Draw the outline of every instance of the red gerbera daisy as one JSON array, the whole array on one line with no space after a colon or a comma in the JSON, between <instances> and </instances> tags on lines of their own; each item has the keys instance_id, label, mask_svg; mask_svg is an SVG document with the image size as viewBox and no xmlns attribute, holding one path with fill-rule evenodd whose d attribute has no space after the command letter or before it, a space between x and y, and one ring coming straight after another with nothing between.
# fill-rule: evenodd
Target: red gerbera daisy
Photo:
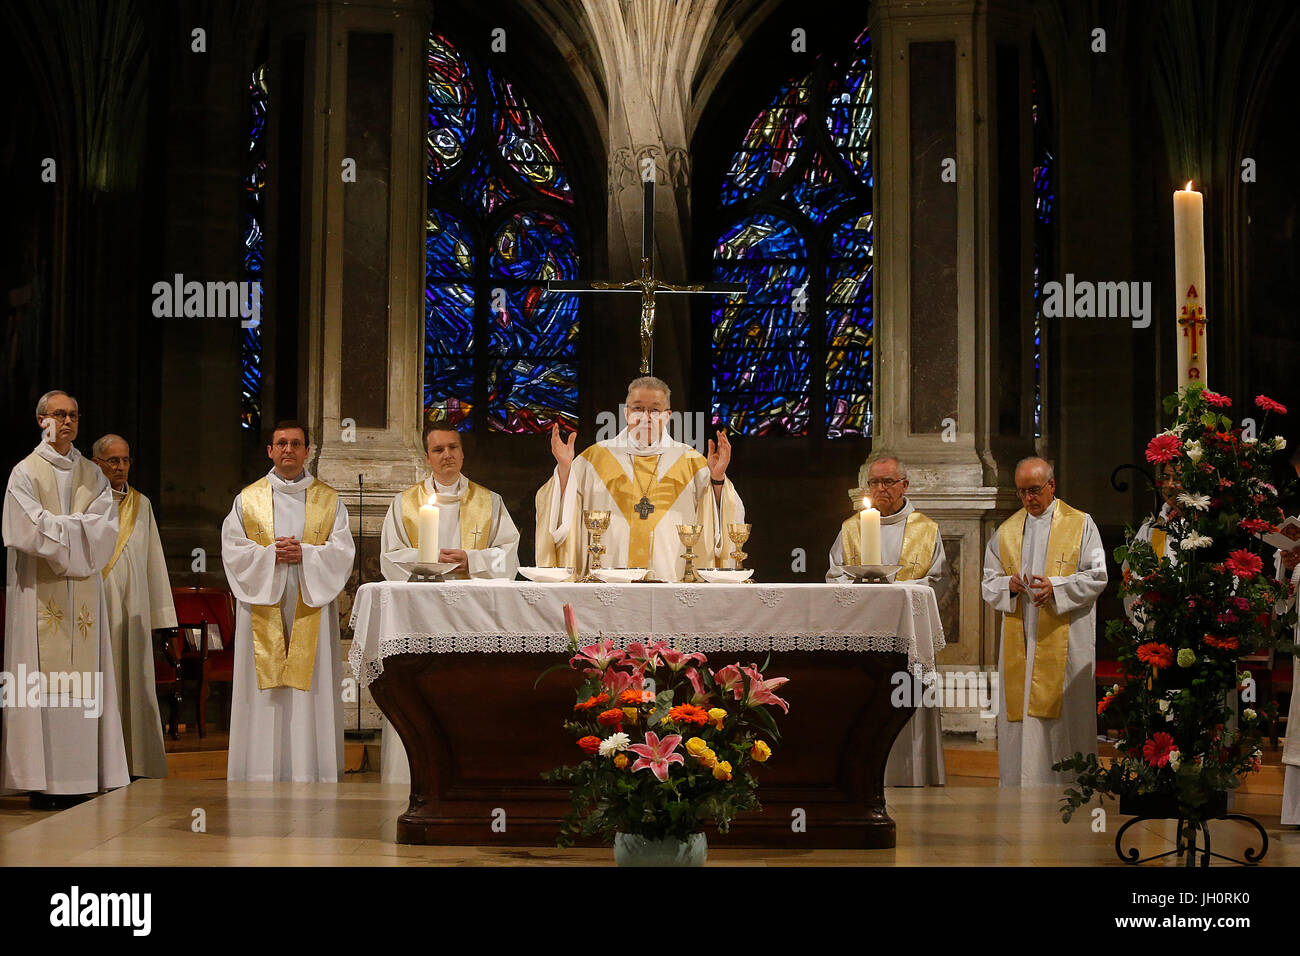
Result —
<instances>
[{"instance_id":1,"label":"red gerbera daisy","mask_svg":"<svg viewBox=\"0 0 1300 956\"><path fill-rule=\"evenodd\" d=\"M1259 556L1243 549L1231 551L1224 564L1227 570L1240 579L1249 579L1260 573L1263 567L1262 560Z\"/></svg>"},{"instance_id":2,"label":"red gerbera daisy","mask_svg":"<svg viewBox=\"0 0 1300 956\"><path fill-rule=\"evenodd\" d=\"M1169 733L1157 732L1145 744L1143 748L1143 755L1149 764L1158 767L1167 766L1170 752L1175 749L1173 738Z\"/></svg>"},{"instance_id":3,"label":"red gerbera daisy","mask_svg":"<svg viewBox=\"0 0 1300 956\"><path fill-rule=\"evenodd\" d=\"M588 711L609 702L610 698L607 694L603 693L590 697L587 700L576 703L574 709L577 710Z\"/></svg>"},{"instance_id":4,"label":"red gerbera daisy","mask_svg":"<svg viewBox=\"0 0 1300 956\"><path fill-rule=\"evenodd\" d=\"M1156 642L1149 642L1138 647L1136 656L1142 661L1148 663L1155 667L1166 668L1172 666L1175 660L1174 651L1167 644Z\"/></svg>"},{"instance_id":5,"label":"red gerbera daisy","mask_svg":"<svg viewBox=\"0 0 1300 956\"><path fill-rule=\"evenodd\" d=\"M1224 650L1236 650L1238 646L1238 640L1234 637L1220 638L1209 634L1205 634L1203 639L1204 643L1211 647Z\"/></svg>"},{"instance_id":6,"label":"red gerbera daisy","mask_svg":"<svg viewBox=\"0 0 1300 956\"><path fill-rule=\"evenodd\" d=\"M1258 407L1267 412L1275 412L1279 414L1286 414L1286 408L1279 403L1263 395L1257 395L1255 401L1255 403Z\"/></svg>"},{"instance_id":7,"label":"red gerbera daisy","mask_svg":"<svg viewBox=\"0 0 1300 956\"><path fill-rule=\"evenodd\" d=\"M701 726L709 722L707 710L691 704L684 704L672 708L667 715L669 719L676 722L696 724Z\"/></svg>"},{"instance_id":8,"label":"red gerbera daisy","mask_svg":"<svg viewBox=\"0 0 1300 956\"><path fill-rule=\"evenodd\" d=\"M1202 394L1208 404L1215 407L1228 407L1232 404L1232 400L1227 396L1207 390L1203 390Z\"/></svg>"},{"instance_id":9,"label":"red gerbera daisy","mask_svg":"<svg viewBox=\"0 0 1300 956\"><path fill-rule=\"evenodd\" d=\"M1179 455L1181 448L1181 442L1178 436L1170 434L1162 434L1154 437L1149 443L1145 452L1147 461L1153 463L1161 463L1172 460Z\"/></svg>"}]
</instances>

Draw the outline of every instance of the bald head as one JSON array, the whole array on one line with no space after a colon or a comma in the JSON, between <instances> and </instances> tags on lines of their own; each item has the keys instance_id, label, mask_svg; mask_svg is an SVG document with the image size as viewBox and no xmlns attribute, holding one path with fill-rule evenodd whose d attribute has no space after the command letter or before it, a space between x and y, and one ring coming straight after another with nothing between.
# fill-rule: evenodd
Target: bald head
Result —
<instances>
[{"instance_id":1,"label":"bald head","mask_svg":"<svg viewBox=\"0 0 1300 956\"><path fill-rule=\"evenodd\" d=\"M114 490L122 491L127 483L131 463L129 446L125 439L118 435L110 433L101 437L94 442L92 449L93 460L105 474Z\"/></svg>"},{"instance_id":2,"label":"bald head","mask_svg":"<svg viewBox=\"0 0 1300 956\"><path fill-rule=\"evenodd\" d=\"M1028 457L1021 460L1017 465L1015 473L1015 482L1017 493L1026 509L1032 516L1039 517L1053 503L1055 490L1054 473L1052 466L1045 460L1039 457Z\"/></svg>"}]
</instances>

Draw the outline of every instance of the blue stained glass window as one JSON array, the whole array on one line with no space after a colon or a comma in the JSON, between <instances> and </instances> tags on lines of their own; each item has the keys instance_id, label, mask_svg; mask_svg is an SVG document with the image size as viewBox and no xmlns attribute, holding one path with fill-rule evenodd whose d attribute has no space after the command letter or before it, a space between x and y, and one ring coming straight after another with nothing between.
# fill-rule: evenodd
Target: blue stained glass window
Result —
<instances>
[{"instance_id":1,"label":"blue stained glass window","mask_svg":"<svg viewBox=\"0 0 1300 956\"><path fill-rule=\"evenodd\" d=\"M245 227L243 239L243 279L249 282L261 282L264 274L264 247L263 226L265 219L264 198L267 172L265 132L268 103L266 64L262 64L251 73L249 86L250 128L246 157L245 194ZM259 435L261 428L262 338L260 327L242 328L241 353L241 426ZM266 302L264 287L259 302Z\"/></svg>"},{"instance_id":2,"label":"blue stained glass window","mask_svg":"<svg viewBox=\"0 0 1300 956\"><path fill-rule=\"evenodd\" d=\"M446 415L462 430L478 425L507 433L541 432L557 421L577 427L579 299L575 294L545 293L542 281L579 278L579 254L575 231L566 216L575 196L558 151L541 117L509 78L481 64L440 34L429 35L429 122L426 230L426 320L424 405L428 414Z\"/></svg>"},{"instance_id":3,"label":"blue stained glass window","mask_svg":"<svg viewBox=\"0 0 1300 956\"><path fill-rule=\"evenodd\" d=\"M864 29L846 55L832 63L819 57L814 70L785 84L751 123L722 180L721 203L728 225L714 243L713 279L746 285L744 296L713 298L713 421L746 435L806 435L814 428L830 438L870 435L873 341L871 147L873 95L868 32Z\"/></svg>"},{"instance_id":4,"label":"blue stained glass window","mask_svg":"<svg viewBox=\"0 0 1300 956\"><path fill-rule=\"evenodd\" d=\"M1042 79L1035 75L1031 95L1035 163L1032 174L1034 209L1033 277L1033 294L1034 436L1042 437L1043 372L1042 368L1044 343L1041 304L1041 285L1052 272L1055 226L1055 160L1051 146L1050 109ZM1035 74L1039 70L1035 61Z\"/></svg>"}]
</instances>

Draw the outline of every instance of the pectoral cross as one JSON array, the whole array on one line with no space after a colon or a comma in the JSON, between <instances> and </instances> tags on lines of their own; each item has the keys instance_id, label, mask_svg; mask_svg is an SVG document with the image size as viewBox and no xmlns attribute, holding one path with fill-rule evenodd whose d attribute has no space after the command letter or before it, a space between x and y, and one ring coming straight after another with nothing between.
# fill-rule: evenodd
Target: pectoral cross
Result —
<instances>
[{"instance_id":1,"label":"pectoral cross","mask_svg":"<svg viewBox=\"0 0 1300 956\"><path fill-rule=\"evenodd\" d=\"M648 520L649 515L655 511L655 505L649 501L648 496L643 494L642 499L633 507L638 513L641 520Z\"/></svg>"},{"instance_id":2,"label":"pectoral cross","mask_svg":"<svg viewBox=\"0 0 1300 956\"><path fill-rule=\"evenodd\" d=\"M705 283L686 285L671 284L657 279L653 272L653 243L654 235L655 183L653 178L644 180L641 261L641 275L637 278L626 282L567 280L547 281L547 291L584 292L639 292L641 296L640 331L641 341L641 356L640 375L651 374L653 361L653 337L655 322L655 293L709 294L746 292L746 285L739 283ZM643 498L638 510L650 503Z\"/></svg>"}]
</instances>

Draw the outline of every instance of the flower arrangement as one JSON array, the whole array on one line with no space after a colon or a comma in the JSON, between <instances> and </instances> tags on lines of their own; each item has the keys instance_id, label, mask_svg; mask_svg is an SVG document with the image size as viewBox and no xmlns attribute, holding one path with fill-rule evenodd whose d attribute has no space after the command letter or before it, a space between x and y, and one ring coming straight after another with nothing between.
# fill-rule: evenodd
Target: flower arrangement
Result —
<instances>
[{"instance_id":1,"label":"flower arrangement","mask_svg":"<svg viewBox=\"0 0 1300 956\"><path fill-rule=\"evenodd\" d=\"M771 757L779 734L770 705L788 713L788 703L774 693L789 679L764 677L758 668L734 664L712 671L704 654L682 652L661 641L616 648L610 638L580 647L572 606L565 605L565 623L573 655L568 662L551 669L571 668L585 674L571 714L564 724L584 757L578 765L561 767L544 774L544 779L571 784L572 808L562 823L558 846L571 846L578 838L622 832L652 840L689 838L711 821L724 833L739 812L760 809L753 770Z\"/></svg>"},{"instance_id":2,"label":"flower arrangement","mask_svg":"<svg viewBox=\"0 0 1300 956\"><path fill-rule=\"evenodd\" d=\"M1250 674L1238 671L1240 656L1288 646L1295 610L1276 616L1275 603L1287 595L1288 586L1273 579L1273 551L1255 536L1275 530L1282 517L1277 488L1268 481L1268 457L1285 446L1285 439L1256 437L1254 426L1239 427L1219 410L1231 407L1232 400L1194 383L1164 401L1166 414L1175 414L1174 424L1147 444L1146 459L1158 467L1170 465L1182 490L1164 527L1176 556L1167 561L1130 529L1114 557L1126 566L1119 594L1134 601L1128 618L1107 622L1106 636L1116 647L1123 682L1113 686L1098 703L1098 713L1108 713L1123 730L1116 757L1108 766L1078 752L1054 766L1055 771L1074 772L1077 786L1066 789L1061 812L1066 821L1096 793L1106 796L1169 795L1185 819L1203 819L1215 793L1237 788L1243 775L1259 768L1261 735L1274 713L1274 704L1241 710L1235 730L1230 730L1230 694L1250 686ZM1269 413L1285 414L1285 408L1262 395L1254 403L1265 413L1258 430L1261 435Z\"/></svg>"}]
</instances>

